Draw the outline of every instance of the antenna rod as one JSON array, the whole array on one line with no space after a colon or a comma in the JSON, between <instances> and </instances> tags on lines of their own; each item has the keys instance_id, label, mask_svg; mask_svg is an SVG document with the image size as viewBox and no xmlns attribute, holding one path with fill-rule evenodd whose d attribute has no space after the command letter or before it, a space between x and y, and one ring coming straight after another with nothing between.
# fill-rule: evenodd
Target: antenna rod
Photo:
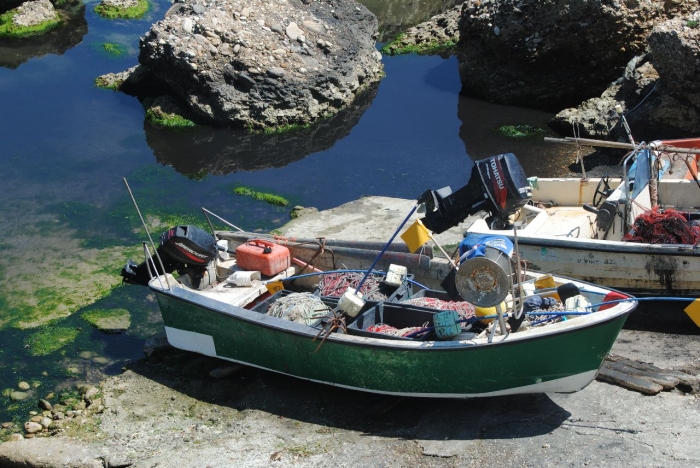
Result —
<instances>
[{"instance_id":1,"label":"antenna rod","mask_svg":"<svg viewBox=\"0 0 700 468\"><path fill-rule=\"evenodd\" d=\"M133 194L127 181L124 176L123 180L139 217L146 232L152 247L154 249L154 253L158 259L160 265L164 276L168 285L168 289L170 289L170 285L163 263L153 240L138 206Z\"/></svg>"}]
</instances>

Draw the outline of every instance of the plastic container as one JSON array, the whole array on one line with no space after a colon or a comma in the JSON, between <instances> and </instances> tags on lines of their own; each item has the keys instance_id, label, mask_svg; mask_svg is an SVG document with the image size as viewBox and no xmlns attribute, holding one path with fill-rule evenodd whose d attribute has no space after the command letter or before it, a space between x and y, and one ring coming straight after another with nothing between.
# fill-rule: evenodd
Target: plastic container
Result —
<instances>
[{"instance_id":1,"label":"plastic container","mask_svg":"<svg viewBox=\"0 0 700 468\"><path fill-rule=\"evenodd\" d=\"M442 312L436 313L433 318L435 333L439 339L450 339L459 335L462 330L458 321L460 318L456 311L448 310Z\"/></svg>"},{"instance_id":2,"label":"plastic container","mask_svg":"<svg viewBox=\"0 0 700 468\"><path fill-rule=\"evenodd\" d=\"M291 256L288 248L263 239L254 239L240 245L236 249L236 261L239 267L244 270L255 271L260 271L263 275L270 276L276 275L286 270L290 265Z\"/></svg>"},{"instance_id":3,"label":"plastic container","mask_svg":"<svg viewBox=\"0 0 700 468\"><path fill-rule=\"evenodd\" d=\"M495 306L491 307L480 307L476 306L475 309L475 314L477 317L492 316L497 315L497 309ZM507 307L505 302L502 302L500 306L503 313L507 312ZM491 319L479 320L483 324L488 324L494 320L492 317Z\"/></svg>"},{"instance_id":4,"label":"plastic container","mask_svg":"<svg viewBox=\"0 0 700 468\"><path fill-rule=\"evenodd\" d=\"M545 275L536 280L534 284L535 284L536 291L543 289L549 289L556 288L557 285L551 275ZM559 294L555 291L550 294L543 294L542 297L552 297L558 300L560 300Z\"/></svg>"},{"instance_id":5,"label":"plastic container","mask_svg":"<svg viewBox=\"0 0 700 468\"><path fill-rule=\"evenodd\" d=\"M435 310L421 307L390 302L375 302L373 303L368 301L363 308L357 318L347 325L348 334L369 337L396 340L410 340L415 339L367 331L371 326L382 324L389 325L399 329L410 327L417 327L430 326L432 319L435 314ZM418 339L428 338L429 333Z\"/></svg>"}]
</instances>

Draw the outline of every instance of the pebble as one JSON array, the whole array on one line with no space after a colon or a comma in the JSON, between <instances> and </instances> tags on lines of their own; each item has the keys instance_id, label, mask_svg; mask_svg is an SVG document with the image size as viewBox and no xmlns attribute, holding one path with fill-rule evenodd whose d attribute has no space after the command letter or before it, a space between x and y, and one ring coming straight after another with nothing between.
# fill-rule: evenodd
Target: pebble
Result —
<instances>
[{"instance_id":1,"label":"pebble","mask_svg":"<svg viewBox=\"0 0 700 468\"><path fill-rule=\"evenodd\" d=\"M183 30L187 33L192 33L193 29L193 23L191 19L192 18L184 18L181 26Z\"/></svg>"},{"instance_id":2,"label":"pebble","mask_svg":"<svg viewBox=\"0 0 700 468\"><path fill-rule=\"evenodd\" d=\"M290 40L295 41L301 36L302 36L303 32L297 25L295 22L290 22L285 31Z\"/></svg>"},{"instance_id":3,"label":"pebble","mask_svg":"<svg viewBox=\"0 0 700 468\"><path fill-rule=\"evenodd\" d=\"M25 391L31 389L30 384L24 381L20 381L17 386L18 386L19 389Z\"/></svg>"},{"instance_id":4,"label":"pebble","mask_svg":"<svg viewBox=\"0 0 700 468\"><path fill-rule=\"evenodd\" d=\"M29 421L24 424L24 428L27 433L29 434L33 434L37 432L39 432L43 429L42 425L36 422Z\"/></svg>"},{"instance_id":5,"label":"pebble","mask_svg":"<svg viewBox=\"0 0 700 468\"><path fill-rule=\"evenodd\" d=\"M53 408L49 402L43 399L42 399L40 400L39 401L39 408L51 411Z\"/></svg>"},{"instance_id":6,"label":"pebble","mask_svg":"<svg viewBox=\"0 0 700 468\"><path fill-rule=\"evenodd\" d=\"M11 392L10 397L13 401L21 401L25 400L29 397L29 393L25 392L18 391L15 391Z\"/></svg>"},{"instance_id":7,"label":"pebble","mask_svg":"<svg viewBox=\"0 0 700 468\"><path fill-rule=\"evenodd\" d=\"M19 441L24 439L24 435L18 433L14 433L10 435L9 440L10 441Z\"/></svg>"},{"instance_id":8,"label":"pebble","mask_svg":"<svg viewBox=\"0 0 700 468\"><path fill-rule=\"evenodd\" d=\"M199 4L196 4L192 7L195 14L201 15L205 13L207 9L203 5Z\"/></svg>"},{"instance_id":9,"label":"pebble","mask_svg":"<svg viewBox=\"0 0 700 468\"><path fill-rule=\"evenodd\" d=\"M267 74L271 77L275 78L279 78L285 75L285 70L281 68L277 67L274 67L267 70Z\"/></svg>"}]
</instances>

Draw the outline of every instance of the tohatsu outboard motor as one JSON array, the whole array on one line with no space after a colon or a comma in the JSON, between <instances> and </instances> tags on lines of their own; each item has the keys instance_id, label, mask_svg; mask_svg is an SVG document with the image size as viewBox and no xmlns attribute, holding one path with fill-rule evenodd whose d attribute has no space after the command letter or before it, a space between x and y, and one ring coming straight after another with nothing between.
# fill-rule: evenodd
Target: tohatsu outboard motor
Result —
<instances>
[{"instance_id":1,"label":"tohatsu outboard motor","mask_svg":"<svg viewBox=\"0 0 700 468\"><path fill-rule=\"evenodd\" d=\"M169 229L160 235L160 245L157 249L157 253L163 264L162 268L155 253L150 259L138 265L130 259L126 266L122 269L121 274L125 282L144 285L148 285L155 264L158 274L170 273L176 270L181 276L188 275L193 288L199 288L202 278L206 275L208 265L215 258L217 250L214 236L208 232L198 227L190 225L181 225Z\"/></svg>"},{"instance_id":2,"label":"tohatsu outboard motor","mask_svg":"<svg viewBox=\"0 0 700 468\"><path fill-rule=\"evenodd\" d=\"M426 227L437 234L457 225L469 216L479 211L485 211L506 222L508 217L529 201L531 197L531 190L523 169L516 157L511 152L475 161L469 181L466 186L454 192L448 187L438 190L427 190L418 199L418 203L424 203L426 209L425 216L421 220Z\"/></svg>"}]
</instances>

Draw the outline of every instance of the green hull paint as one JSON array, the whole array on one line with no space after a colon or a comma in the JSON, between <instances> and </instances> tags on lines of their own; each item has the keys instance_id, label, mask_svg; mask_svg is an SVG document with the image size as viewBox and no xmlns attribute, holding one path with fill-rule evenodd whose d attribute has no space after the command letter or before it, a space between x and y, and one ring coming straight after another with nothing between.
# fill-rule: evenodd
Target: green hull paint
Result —
<instances>
[{"instance_id":1,"label":"green hull paint","mask_svg":"<svg viewBox=\"0 0 700 468\"><path fill-rule=\"evenodd\" d=\"M199 301L193 293L188 298L196 303L155 288L166 328L212 336L215 356L306 379L374 392L429 396L474 396L486 394L523 393L542 391L531 387L573 376L580 376L574 386L544 391L575 391L581 389L593 379L633 307L602 322L527 339L480 345L448 346L423 343L423 347L406 348L405 343L388 340L354 341L330 337L316 353L319 340L313 341L316 331L302 326L285 321L231 306L228 313L217 311L213 301ZM171 341L176 347L186 347Z\"/></svg>"}]
</instances>

